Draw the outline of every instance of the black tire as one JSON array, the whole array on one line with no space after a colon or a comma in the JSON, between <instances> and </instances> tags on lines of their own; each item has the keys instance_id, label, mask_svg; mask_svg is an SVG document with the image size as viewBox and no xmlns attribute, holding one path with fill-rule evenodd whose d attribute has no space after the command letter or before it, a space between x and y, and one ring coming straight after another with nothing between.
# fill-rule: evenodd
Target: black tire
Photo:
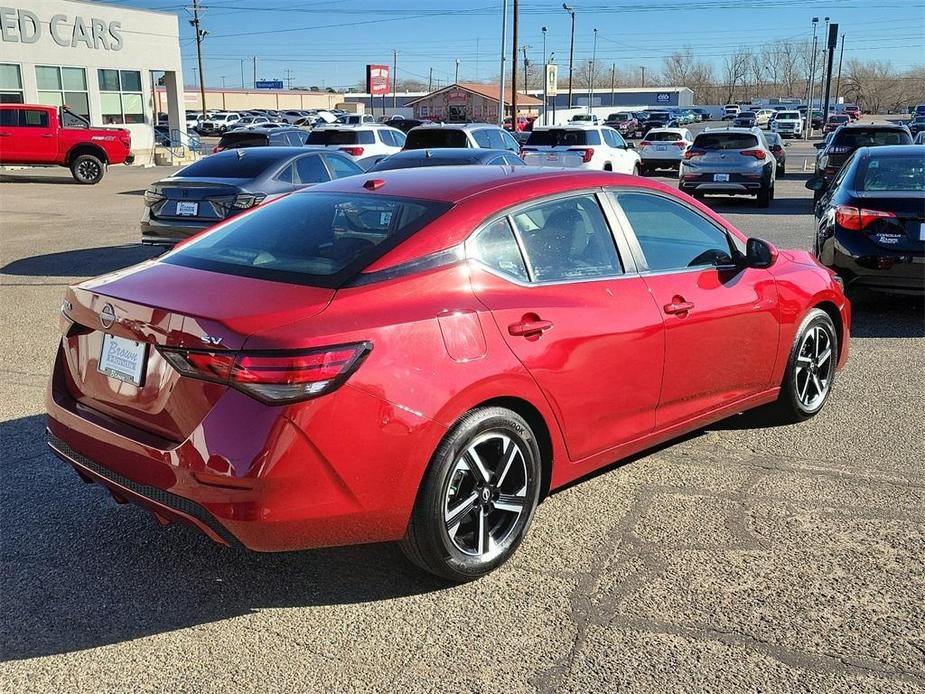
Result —
<instances>
[{"instance_id":1,"label":"black tire","mask_svg":"<svg viewBox=\"0 0 925 694\"><path fill-rule=\"evenodd\" d=\"M514 553L527 532L539 500L542 472L539 446L529 424L516 413L502 407L482 407L471 411L461 418L445 437L434 454L421 484L405 537L400 542L400 549L410 561L425 571L454 582L464 582L476 579L499 567ZM504 454L511 448L502 449L502 437L506 437L509 445L516 444L520 455L514 454L505 474L489 466L493 452L499 452L498 468L504 467ZM470 511L454 516L459 519L453 529L448 528L446 517L454 498L458 498L457 508L464 510L473 496L476 500ZM479 484L477 466L470 464L470 453L474 448L480 457L485 456L482 467L489 472L489 484ZM507 499L519 504L522 510L514 517L510 516L517 511L502 510L493 506ZM500 522L500 539L494 538L492 522ZM489 537L482 543L480 530L487 526ZM474 544L475 554L464 550L469 541ZM502 480L497 489L490 484L500 476ZM517 493L510 493L509 485L519 486ZM490 499L484 498L486 488Z\"/></svg>"},{"instance_id":2,"label":"black tire","mask_svg":"<svg viewBox=\"0 0 925 694\"><path fill-rule=\"evenodd\" d=\"M778 400L772 408L777 420L783 423L795 423L811 418L820 412L830 396L836 375L836 366L839 352L838 335L831 317L823 310L815 308L809 311L797 331L789 356ZM824 365L824 376L819 379L823 386L824 392L819 400L808 403L801 390L807 385L806 396L810 389L815 390L815 385L806 381L813 376L804 374L806 378L800 378L797 373L799 368L804 372L808 369L804 361L807 348L807 336L817 329L822 330L826 337L822 342L823 350L828 349L830 353ZM815 372L819 377L818 366Z\"/></svg>"},{"instance_id":3,"label":"black tire","mask_svg":"<svg viewBox=\"0 0 925 694\"><path fill-rule=\"evenodd\" d=\"M773 195L773 189L770 185L761 189L756 197L756 205L760 208L768 208Z\"/></svg>"},{"instance_id":4,"label":"black tire","mask_svg":"<svg viewBox=\"0 0 925 694\"><path fill-rule=\"evenodd\" d=\"M103 161L99 157L89 154L84 154L76 157L71 163L69 168L75 181L81 184L90 185L96 184L103 178L105 171L105 166Z\"/></svg>"},{"instance_id":5,"label":"black tire","mask_svg":"<svg viewBox=\"0 0 925 694\"><path fill-rule=\"evenodd\" d=\"M647 176L649 172L649 171L645 165L639 163L638 168L638 175L643 176Z\"/></svg>"}]
</instances>

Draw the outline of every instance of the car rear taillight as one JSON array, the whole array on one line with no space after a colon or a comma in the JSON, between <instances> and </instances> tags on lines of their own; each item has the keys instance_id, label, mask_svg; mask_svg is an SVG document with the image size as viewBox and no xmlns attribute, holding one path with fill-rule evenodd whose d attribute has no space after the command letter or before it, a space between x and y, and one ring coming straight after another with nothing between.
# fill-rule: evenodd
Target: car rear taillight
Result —
<instances>
[{"instance_id":1,"label":"car rear taillight","mask_svg":"<svg viewBox=\"0 0 925 694\"><path fill-rule=\"evenodd\" d=\"M651 142L646 140L642 140L639 144L639 148L641 149L646 147L651 146Z\"/></svg>"},{"instance_id":2,"label":"car rear taillight","mask_svg":"<svg viewBox=\"0 0 925 694\"><path fill-rule=\"evenodd\" d=\"M145 190L143 198L146 205L150 207L159 202L165 199L165 196L161 194L156 192L155 188L149 188Z\"/></svg>"},{"instance_id":3,"label":"car rear taillight","mask_svg":"<svg viewBox=\"0 0 925 694\"><path fill-rule=\"evenodd\" d=\"M687 147L687 143L684 141L675 141L671 143L680 149L685 149L683 148Z\"/></svg>"},{"instance_id":4,"label":"car rear taillight","mask_svg":"<svg viewBox=\"0 0 925 694\"><path fill-rule=\"evenodd\" d=\"M344 152L351 156L361 156L364 151L364 147L340 147L339 150Z\"/></svg>"},{"instance_id":5,"label":"car rear taillight","mask_svg":"<svg viewBox=\"0 0 925 694\"><path fill-rule=\"evenodd\" d=\"M684 152L683 157L686 160L690 160L698 156L702 156L706 154L705 150L689 148Z\"/></svg>"},{"instance_id":6,"label":"car rear taillight","mask_svg":"<svg viewBox=\"0 0 925 694\"><path fill-rule=\"evenodd\" d=\"M231 207L238 209L248 209L257 205L265 199L267 195L261 194L237 194Z\"/></svg>"},{"instance_id":7,"label":"car rear taillight","mask_svg":"<svg viewBox=\"0 0 925 694\"><path fill-rule=\"evenodd\" d=\"M119 137L120 144L121 142L126 148L131 149L131 136L127 134Z\"/></svg>"},{"instance_id":8,"label":"car rear taillight","mask_svg":"<svg viewBox=\"0 0 925 694\"><path fill-rule=\"evenodd\" d=\"M835 220L838 225L846 229L860 231L878 219L891 218L896 218L896 215L892 212L865 209L852 206L841 205L836 208L835 216Z\"/></svg>"},{"instance_id":9,"label":"car rear taillight","mask_svg":"<svg viewBox=\"0 0 925 694\"><path fill-rule=\"evenodd\" d=\"M747 156L751 156L758 160L762 160L766 159L766 154L764 150L760 149L749 149L740 151L740 154Z\"/></svg>"},{"instance_id":10,"label":"car rear taillight","mask_svg":"<svg viewBox=\"0 0 925 694\"><path fill-rule=\"evenodd\" d=\"M594 155L594 148L572 148L567 151L574 152L578 152L582 153L582 163L587 163L591 161Z\"/></svg>"},{"instance_id":11,"label":"car rear taillight","mask_svg":"<svg viewBox=\"0 0 925 694\"><path fill-rule=\"evenodd\" d=\"M168 363L183 376L228 385L267 404L284 404L302 401L330 393L341 385L360 365L372 348L372 342L363 342L308 350L258 352L204 351L164 348L159 350Z\"/></svg>"},{"instance_id":12,"label":"car rear taillight","mask_svg":"<svg viewBox=\"0 0 925 694\"><path fill-rule=\"evenodd\" d=\"M223 150L223 148L219 145L215 145L211 151L213 152L211 153L217 153Z\"/></svg>"}]
</instances>

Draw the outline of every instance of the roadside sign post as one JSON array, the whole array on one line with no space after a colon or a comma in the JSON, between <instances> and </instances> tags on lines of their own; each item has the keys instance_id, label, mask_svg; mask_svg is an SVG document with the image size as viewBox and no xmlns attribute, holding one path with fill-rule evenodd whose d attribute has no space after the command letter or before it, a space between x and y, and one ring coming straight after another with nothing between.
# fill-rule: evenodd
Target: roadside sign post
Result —
<instances>
[{"instance_id":1,"label":"roadside sign post","mask_svg":"<svg viewBox=\"0 0 925 694\"><path fill-rule=\"evenodd\" d=\"M546 110L549 96L553 97L553 121L555 118L555 99L558 93L558 65L554 63L550 63L545 66L544 97L544 123L549 124L546 114Z\"/></svg>"}]
</instances>

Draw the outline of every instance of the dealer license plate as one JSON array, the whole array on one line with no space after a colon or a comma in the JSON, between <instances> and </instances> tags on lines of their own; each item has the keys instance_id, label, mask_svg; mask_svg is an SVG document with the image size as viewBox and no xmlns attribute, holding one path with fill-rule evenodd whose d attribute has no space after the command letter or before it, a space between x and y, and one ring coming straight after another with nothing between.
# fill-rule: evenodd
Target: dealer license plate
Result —
<instances>
[{"instance_id":1,"label":"dealer license plate","mask_svg":"<svg viewBox=\"0 0 925 694\"><path fill-rule=\"evenodd\" d=\"M728 182L729 180L729 174L714 174L713 178L714 182Z\"/></svg>"},{"instance_id":2,"label":"dealer license plate","mask_svg":"<svg viewBox=\"0 0 925 694\"><path fill-rule=\"evenodd\" d=\"M665 145L657 145L656 148L657 151L665 151L667 150L667 146Z\"/></svg>"},{"instance_id":3,"label":"dealer license plate","mask_svg":"<svg viewBox=\"0 0 925 694\"><path fill-rule=\"evenodd\" d=\"M98 367L100 372L118 380L138 386L142 384L146 352L146 343L140 342L107 334L104 335Z\"/></svg>"},{"instance_id":4,"label":"dealer license plate","mask_svg":"<svg viewBox=\"0 0 925 694\"><path fill-rule=\"evenodd\" d=\"M176 204L176 214L179 216L194 216L198 215L198 202L182 201L178 201Z\"/></svg>"}]
</instances>

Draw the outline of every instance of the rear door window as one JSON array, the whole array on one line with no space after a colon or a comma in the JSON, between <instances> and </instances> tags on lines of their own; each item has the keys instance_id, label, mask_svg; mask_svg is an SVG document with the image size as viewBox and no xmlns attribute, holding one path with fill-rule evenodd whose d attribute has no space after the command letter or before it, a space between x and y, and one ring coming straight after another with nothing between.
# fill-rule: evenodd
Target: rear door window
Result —
<instances>
[{"instance_id":1,"label":"rear door window","mask_svg":"<svg viewBox=\"0 0 925 694\"><path fill-rule=\"evenodd\" d=\"M491 141L491 131L488 129L473 130L471 135L480 148L490 149L494 148Z\"/></svg>"},{"instance_id":2,"label":"rear door window","mask_svg":"<svg viewBox=\"0 0 925 694\"><path fill-rule=\"evenodd\" d=\"M20 125L23 127L48 128L49 119L47 111L42 110L42 111L27 109L22 109L20 112Z\"/></svg>"},{"instance_id":3,"label":"rear door window","mask_svg":"<svg viewBox=\"0 0 925 694\"><path fill-rule=\"evenodd\" d=\"M295 170L298 177L298 183L305 184L319 183L330 180L330 176L320 156L314 155L300 157L295 162Z\"/></svg>"},{"instance_id":4,"label":"rear door window","mask_svg":"<svg viewBox=\"0 0 925 694\"><path fill-rule=\"evenodd\" d=\"M595 196L588 194L541 203L512 215L515 229L525 252L533 281L543 282L556 281L581 281L587 279L616 276L623 273L611 232Z\"/></svg>"},{"instance_id":5,"label":"rear door window","mask_svg":"<svg viewBox=\"0 0 925 694\"><path fill-rule=\"evenodd\" d=\"M234 219L160 258L162 262L228 274L289 283L338 288L371 263L444 213L450 207L449 203L374 195L331 193L318 191L288 196L248 214Z\"/></svg>"},{"instance_id":6,"label":"rear door window","mask_svg":"<svg viewBox=\"0 0 925 694\"><path fill-rule=\"evenodd\" d=\"M521 281L525 281L529 279L524 261L516 240L507 218L505 217L490 224L479 232L467 245L469 256L476 259L494 271Z\"/></svg>"},{"instance_id":7,"label":"rear door window","mask_svg":"<svg viewBox=\"0 0 925 694\"><path fill-rule=\"evenodd\" d=\"M0 111L0 127L19 127L19 119L20 109L5 109Z\"/></svg>"},{"instance_id":8,"label":"rear door window","mask_svg":"<svg viewBox=\"0 0 925 694\"><path fill-rule=\"evenodd\" d=\"M358 174L363 173L363 169L353 162L345 157L331 154L324 154L324 158L334 178L341 178Z\"/></svg>"}]
</instances>

